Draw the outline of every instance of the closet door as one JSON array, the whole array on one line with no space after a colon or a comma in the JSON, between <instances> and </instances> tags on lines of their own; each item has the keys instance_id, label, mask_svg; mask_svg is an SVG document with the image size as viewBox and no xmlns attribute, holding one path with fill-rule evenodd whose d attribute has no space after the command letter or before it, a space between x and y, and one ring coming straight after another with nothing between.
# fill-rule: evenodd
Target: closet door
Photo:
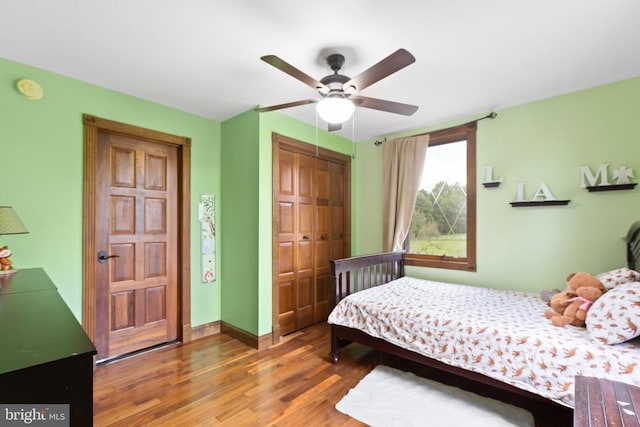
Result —
<instances>
[{"instance_id":1,"label":"closet door","mask_svg":"<svg viewBox=\"0 0 640 427\"><path fill-rule=\"evenodd\" d=\"M348 230L350 218L348 201L349 167L349 158L330 152L327 157L304 150L307 144L283 142L284 137L278 136L273 139L278 143L274 150L274 220L273 224L274 250L274 332L280 337L315 323L325 321L331 308L331 283L330 260L348 256L350 243Z\"/></svg>"},{"instance_id":2,"label":"closet door","mask_svg":"<svg viewBox=\"0 0 640 427\"><path fill-rule=\"evenodd\" d=\"M313 254L314 250L313 238L314 232L314 200L313 195L315 182L314 177L314 158L303 154L294 154L297 160L297 180L298 184L297 193L297 216L298 220L296 234L296 262L294 266L294 272L297 279L295 283L297 296L295 307L296 311L296 326L295 330L303 328L314 323L314 296L313 292L314 282Z\"/></svg>"},{"instance_id":3,"label":"closet door","mask_svg":"<svg viewBox=\"0 0 640 427\"><path fill-rule=\"evenodd\" d=\"M314 322L313 301L314 272L313 267L313 245L312 241L314 220L313 193L314 158L284 150L279 150L279 176L277 190L277 198L279 217L277 224L278 246L278 275L277 281L279 306L278 311L278 320L281 335L285 335Z\"/></svg>"},{"instance_id":4,"label":"closet door","mask_svg":"<svg viewBox=\"0 0 640 427\"><path fill-rule=\"evenodd\" d=\"M314 303L314 318L316 323L326 320L330 310L331 298L331 275L329 261L344 257L344 228L343 224L344 218L344 164L316 158L314 179L315 209L314 258L314 275L315 281L314 292L315 296Z\"/></svg>"},{"instance_id":5,"label":"closet door","mask_svg":"<svg viewBox=\"0 0 640 427\"><path fill-rule=\"evenodd\" d=\"M330 260L338 259L350 256L346 248L350 247L345 230L347 223L350 219L345 191L349 184L346 179L345 163L329 162L329 203L331 214L331 245Z\"/></svg>"}]
</instances>

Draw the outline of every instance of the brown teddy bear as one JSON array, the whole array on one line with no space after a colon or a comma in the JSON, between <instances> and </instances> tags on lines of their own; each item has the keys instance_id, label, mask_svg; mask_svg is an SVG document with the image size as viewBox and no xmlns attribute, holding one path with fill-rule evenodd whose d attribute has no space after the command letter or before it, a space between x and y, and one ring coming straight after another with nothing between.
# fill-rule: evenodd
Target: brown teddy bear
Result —
<instances>
[{"instance_id":1,"label":"brown teddy bear","mask_svg":"<svg viewBox=\"0 0 640 427\"><path fill-rule=\"evenodd\" d=\"M569 324L576 326L584 326L587 312L593 303L606 292L606 289L600 280L588 273L579 272L571 274L567 278L567 289L559 294L555 294L549 304L552 309L545 312L545 316L551 320L551 323L557 326L565 326Z\"/></svg>"},{"instance_id":2,"label":"brown teddy bear","mask_svg":"<svg viewBox=\"0 0 640 427\"><path fill-rule=\"evenodd\" d=\"M12 269L12 263L10 259L11 253L11 252L8 247L9 246L5 246L1 248L0 249L0 270L3 271L7 271Z\"/></svg>"},{"instance_id":3,"label":"brown teddy bear","mask_svg":"<svg viewBox=\"0 0 640 427\"><path fill-rule=\"evenodd\" d=\"M563 314L566 308L570 303L570 299L577 297L577 294L564 290L566 291L560 291L552 295L546 304L551 308L546 310L544 314L547 319Z\"/></svg>"}]
</instances>

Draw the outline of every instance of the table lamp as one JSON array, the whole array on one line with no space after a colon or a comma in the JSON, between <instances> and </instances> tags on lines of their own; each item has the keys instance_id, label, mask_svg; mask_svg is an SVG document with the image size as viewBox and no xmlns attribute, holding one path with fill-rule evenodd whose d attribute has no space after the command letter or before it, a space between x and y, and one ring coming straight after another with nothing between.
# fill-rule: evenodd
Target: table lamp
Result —
<instances>
[{"instance_id":1,"label":"table lamp","mask_svg":"<svg viewBox=\"0 0 640 427\"><path fill-rule=\"evenodd\" d=\"M17 234L23 234L28 233L26 228L12 208L7 206L0 206L0 235ZM12 267L12 263L10 259L11 253L7 245L0 248L0 274L12 274L18 271Z\"/></svg>"}]
</instances>

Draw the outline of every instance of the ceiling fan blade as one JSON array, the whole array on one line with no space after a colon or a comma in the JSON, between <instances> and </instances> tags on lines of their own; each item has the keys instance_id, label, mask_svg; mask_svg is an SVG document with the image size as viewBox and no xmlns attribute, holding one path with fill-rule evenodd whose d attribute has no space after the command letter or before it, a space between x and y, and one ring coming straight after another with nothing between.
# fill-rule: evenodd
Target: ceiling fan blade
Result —
<instances>
[{"instance_id":1,"label":"ceiling fan blade","mask_svg":"<svg viewBox=\"0 0 640 427\"><path fill-rule=\"evenodd\" d=\"M352 96L349 98L356 106L389 112L409 116L416 112L419 107L414 105L406 104L369 97L357 96Z\"/></svg>"},{"instance_id":2,"label":"ceiling fan blade","mask_svg":"<svg viewBox=\"0 0 640 427\"><path fill-rule=\"evenodd\" d=\"M291 65L285 61L274 55L261 56L261 60L267 63L293 77L314 89L318 89L325 88L325 85Z\"/></svg>"},{"instance_id":3,"label":"ceiling fan blade","mask_svg":"<svg viewBox=\"0 0 640 427\"><path fill-rule=\"evenodd\" d=\"M307 99L303 100L295 101L292 102L281 104L264 107L259 107L255 108L255 111L260 112L266 112L293 107L314 103L318 102L318 99Z\"/></svg>"},{"instance_id":4,"label":"ceiling fan blade","mask_svg":"<svg viewBox=\"0 0 640 427\"><path fill-rule=\"evenodd\" d=\"M346 93L353 87L356 91L360 91L386 77L415 62L415 58L411 53L404 49L399 49L390 55L355 77L345 83L343 87Z\"/></svg>"},{"instance_id":5,"label":"ceiling fan blade","mask_svg":"<svg viewBox=\"0 0 640 427\"><path fill-rule=\"evenodd\" d=\"M331 132L340 130L342 128L342 124L340 123L328 123L328 131Z\"/></svg>"}]
</instances>

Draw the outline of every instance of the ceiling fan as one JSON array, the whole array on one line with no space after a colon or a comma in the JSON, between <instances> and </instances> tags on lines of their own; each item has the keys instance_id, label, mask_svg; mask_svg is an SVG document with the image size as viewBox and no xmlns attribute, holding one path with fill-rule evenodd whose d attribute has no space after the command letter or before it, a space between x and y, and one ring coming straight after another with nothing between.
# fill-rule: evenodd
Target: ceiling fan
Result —
<instances>
[{"instance_id":1,"label":"ceiling fan","mask_svg":"<svg viewBox=\"0 0 640 427\"><path fill-rule=\"evenodd\" d=\"M350 118L355 106L410 116L417 110L418 106L357 95L362 90L388 76L415 62L415 57L405 49L399 49L390 55L353 78L338 73L346 60L342 54L331 54L326 58L327 62L333 73L324 77L318 81L281 59L275 55L268 55L261 57L261 60L286 73L314 89L320 94L321 98L312 98L271 106L256 108L257 112L265 112L299 106L318 102L317 110L319 115L329 123L329 131L339 130L342 123Z\"/></svg>"}]
</instances>

